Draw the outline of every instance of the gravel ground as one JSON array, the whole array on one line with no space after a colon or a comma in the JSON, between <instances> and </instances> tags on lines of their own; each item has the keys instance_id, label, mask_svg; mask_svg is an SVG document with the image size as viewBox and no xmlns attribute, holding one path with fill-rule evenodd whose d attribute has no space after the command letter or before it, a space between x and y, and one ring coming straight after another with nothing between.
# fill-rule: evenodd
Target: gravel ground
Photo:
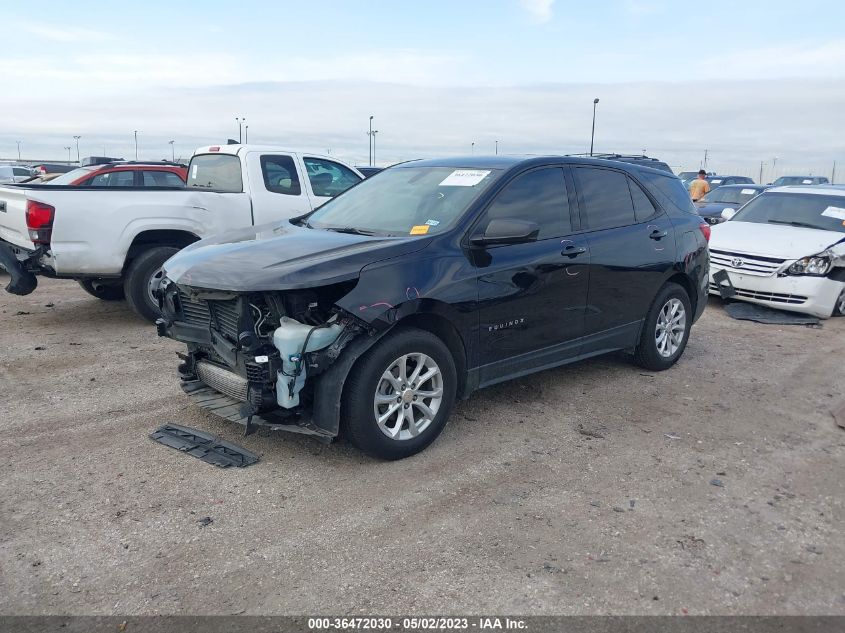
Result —
<instances>
[{"instance_id":1,"label":"gravel ground","mask_svg":"<svg viewBox=\"0 0 845 633\"><path fill-rule=\"evenodd\" d=\"M826 320L821 328L763 325L731 320L712 299L679 365L662 374L645 373L620 354L550 371L479 392L459 405L442 437L424 453L401 462L383 463L364 457L344 442L325 447L310 438L287 434L240 435L242 428L219 420L187 402L174 375L180 344L157 338L152 327L133 316L123 303L98 302L71 282L43 280L37 292L24 298L0 293L0 456L0 614L338 613L689 614L845 614L843 514L845 431L835 425L829 410L844 397L845 319ZM147 435L165 421L206 429L262 455L260 463L245 469L221 470L149 440Z\"/></svg>"}]
</instances>

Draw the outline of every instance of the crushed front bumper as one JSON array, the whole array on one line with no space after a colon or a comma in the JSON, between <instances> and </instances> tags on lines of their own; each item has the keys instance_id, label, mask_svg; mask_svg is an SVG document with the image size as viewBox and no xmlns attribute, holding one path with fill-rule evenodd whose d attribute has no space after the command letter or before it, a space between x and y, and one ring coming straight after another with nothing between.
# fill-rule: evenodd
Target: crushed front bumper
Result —
<instances>
[{"instance_id":1,"label":"crushed front bumper","mask_svg":"<svg viewBox=\"0 0 845 633\"><path fill-rule=\"evenodd\" d=\"M731 269L725 269L711 264L709 275L709 294L720 294L713 275L721 270L726 270L736 293L732 298L777 309L812 315L821 318L827 318L831 316L837 300L845 288L845 282L835 280L828 277L800 276L796 275L776 276L761 276L738 273Z\"/></svg>"}]
</instances>

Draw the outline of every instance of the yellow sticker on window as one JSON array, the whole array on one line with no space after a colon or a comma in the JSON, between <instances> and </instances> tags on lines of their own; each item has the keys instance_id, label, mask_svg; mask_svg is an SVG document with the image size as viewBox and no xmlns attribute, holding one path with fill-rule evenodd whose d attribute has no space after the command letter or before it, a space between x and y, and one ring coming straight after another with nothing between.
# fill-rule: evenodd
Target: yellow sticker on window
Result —
<instances>
[{"instance_id":1,"label":"yellow sticker on window","mask_svg":"<svg viewBox=\"0 0 845 633\"><path fill-rule=\"evenodd\" d=\"M430 228L430 225L417 225L412 227L410 231L410 235L422 235L427 234Z\"/></svg>"}]
</instances>

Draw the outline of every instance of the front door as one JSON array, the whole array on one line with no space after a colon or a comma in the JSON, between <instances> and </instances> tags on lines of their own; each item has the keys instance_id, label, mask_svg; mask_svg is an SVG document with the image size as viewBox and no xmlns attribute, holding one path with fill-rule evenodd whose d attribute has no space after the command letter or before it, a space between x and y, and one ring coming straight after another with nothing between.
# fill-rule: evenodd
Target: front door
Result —
<instances>
[{"instance_id":1,"label":"front door","mask_svg":"<svg viewBox=\"0 0 845 633\"><path fill-rule=\"evenodd\" d=\"M485 385L541 367L555 365L579 352L578 338L583 334L585 305L587 296L589 252L585 238L571 235L570 209L564 173L562 167L543 167L519 175L502 190L487 208L470 234L482 233L492 219L514 219L535 222L539 227L538 239L526 243L492 246L476 250L473 255L478 284L480 331L479 338L480 384Z\"/></svg>"}]
</instances>

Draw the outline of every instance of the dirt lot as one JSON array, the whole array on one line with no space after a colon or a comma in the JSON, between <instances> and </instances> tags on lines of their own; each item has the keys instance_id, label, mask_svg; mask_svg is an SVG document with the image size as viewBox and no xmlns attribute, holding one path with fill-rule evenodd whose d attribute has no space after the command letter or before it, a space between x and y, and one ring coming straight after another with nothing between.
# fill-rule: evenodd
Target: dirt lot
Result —
<instances>
[{"instance_id":1,"label":"dirt lot","mask_svg":"<svg viewBox=\"0 0 845 633\"><path fill-rule=\"evenodd\" d=\"M622 354L547 372L484 391L461 403L442 437L422 455L397 463L374 462L343 443L327 446L289 433L240 437L241 429L189 405L175 378L177 343L157 338L152 327L133 316L124 304L99 302L71 282L44 281L28 298L0 294L0 482L0 614L347 613L679 614L844 614L845 431L836 426L828 409L845 396L845 318L825 322L822 328L768 326L731 320L714 300L693 332L685 357L673 370L657 375L637 369ZM221 470L149 440L146 435L166 421L213 431L262 455L260 463L246 469Z\"/></svg>"}]
</instances>

